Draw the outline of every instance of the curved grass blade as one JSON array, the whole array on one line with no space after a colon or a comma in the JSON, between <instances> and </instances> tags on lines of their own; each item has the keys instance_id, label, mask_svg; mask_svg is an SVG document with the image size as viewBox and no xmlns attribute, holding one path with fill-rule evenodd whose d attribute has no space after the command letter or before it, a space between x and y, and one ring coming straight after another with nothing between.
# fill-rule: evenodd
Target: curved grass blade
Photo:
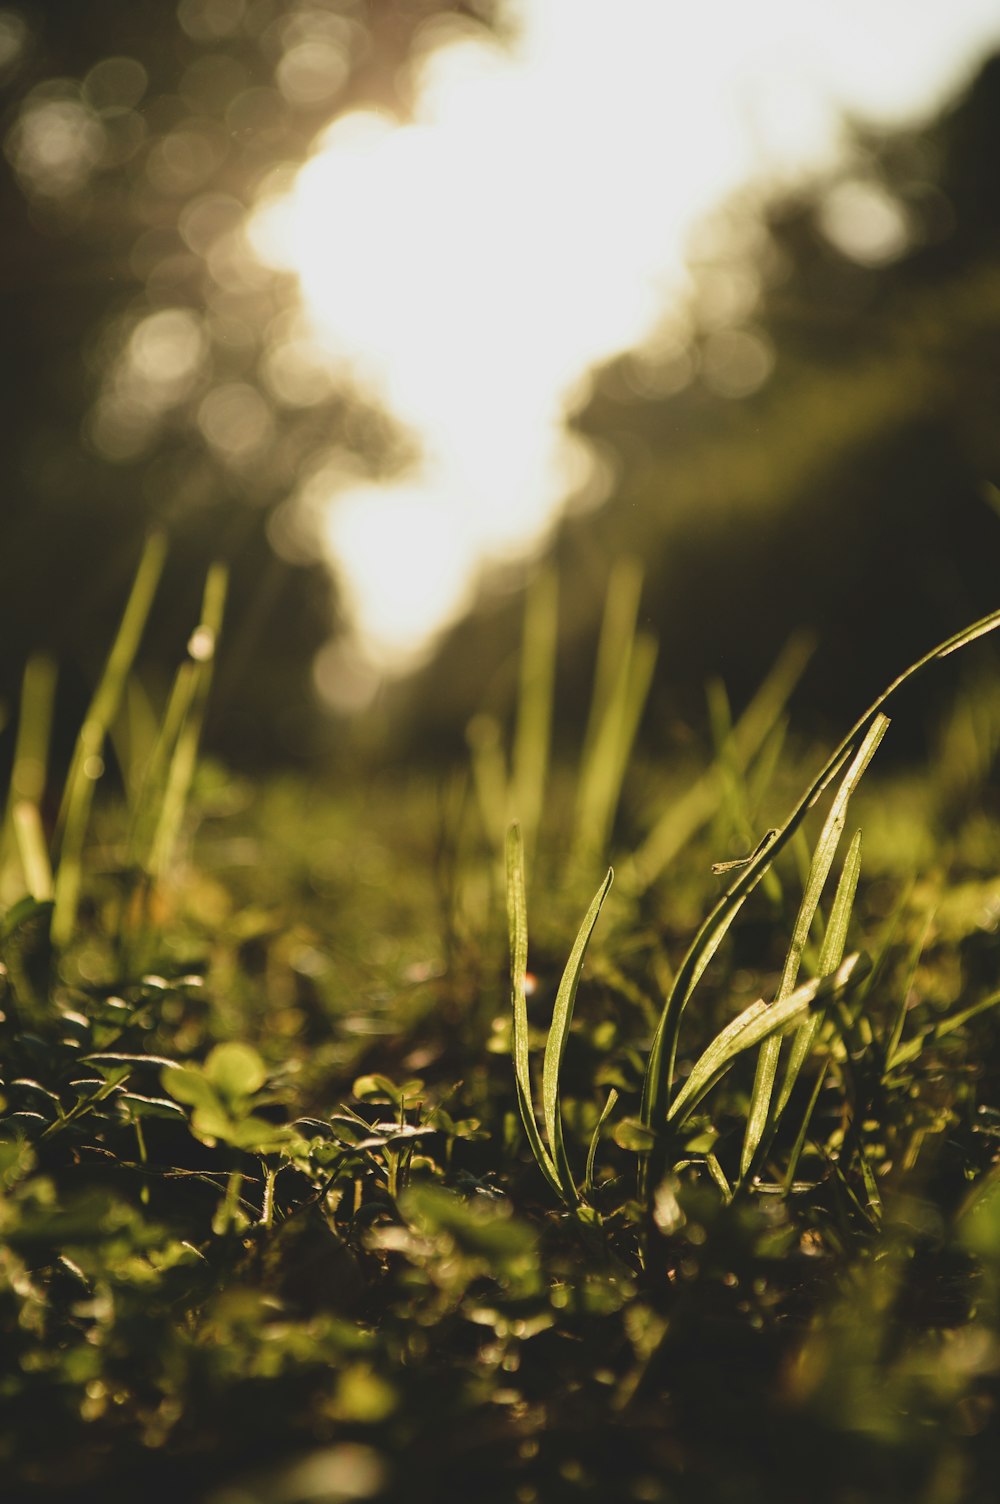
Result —
<instances>
[{"instance_id":1,"label":"curved grass blade","mask_svg":"<svg viewBox=\"0 0 1000 1504\"><path fill-rule=\"evenodd\" d=\"M811 1121L819 1096L829 1068L829 1060L825 1060L818 1073L792 1149L785 1175L784 1186L786 1194L790 1194L794 1188L796 1175Z\"/></svg>"},{"instance_id":2,"label":"curved grass blade","mask_svg":"<svg viewBox=\"0 0 1000 1504\"><path fill-rule=\"evenodd\" d=\"M919 1057L925 1047L938 1041L970 1021L975 1016L1000 1004L1000 990L976 1003L946 1017L904 1044L899 1045L885 1068L887 1074L899 1066L911 1063Z\"/></svg>"},{"instance_id":3,"label":"curved grass blade","mask_svg":"<svg viewBox=\"0 0 1000 1504\"><path fill-rule=\"evenodd\" d=\"M784 999L769 1004L761 998L752 1004L720 1032L699 1058L668 1111L668 1121L679 1127L728 1069L739 1054L801 1022L812 1008L827 1006L859 981L871 964L863 953L855 953L845 960L836 972L825 978L816 978L802 985Z\"/></svg>"},{"instance_id":4,"label":"curved grass blade","mask_svg":"<svg viewBox=\"0 0 1000 1504\"><path fill-rule=\"evenodd\" d=\"M917 937L911 949L894 1019L884 1050L885 1070L891 1069L897 1055L905 1025L909 994L913 986L921 959L932 931L936 910L932 908L927 914L922 932Z\"/></svg>"},{"instance_id":5,"label":"curved grass blade","mask_svg":"<svg viewBox=\"0 0 1000 1504\"><path fill-rule=\"evenodd\" d=\"M945 657L1000 626L1000 610L996 610L936 646L898 675L866 710L840 743L769 845L757 853L738 879L727 889L700 928L682 962L664 1006L648 1059L641 1111L643 1123L658 1129L664 1123L670 1098L681 1017L695 986L747 896L763 877L777 855L791 839L807 813L856 750L889 699L903 685L935 660Z\"/></svg>"},{"instance_id":6,"label":"curved grass blade","mask_svg":"<svg viewBox=\"0 0 1000 1504\"><path fill-rule=\"evenodd\" d=\"M588 944L605 899L613 881L613 869L609 868L606 877L594 897L578 932L559 985L543 1060L542 1096L543 1118L547 1137L553 1153L558 1177L563 1187L563 1193L576 1199L576 1192L564 1145L560 1107L560 1072L572 1018L579 979Z\"/></svg>"},{"instance_id":7,"label":"curved grass blade","mask_svg":"<svg viewBox=\"0 0 1000 1504\"><path fill-rule=\"evenodd\" d=\"M845 774L828 813L815 848L805 889L797 915L777 994L779 1001L795 988L803 953L845 826L849 801L888 728L888 718L878 712ZM766 1130L781 1047L781 1039L775 1035L762 1047L757 1066L741 1156L740 1177L746 1176Z\"/></svg>"},{"instance_id":8,"label":"curved grass blade","mask_svg":"<svg viewBox=\"0 0 1000 1504\"><path fill-rule=\"evenodd\" d=\"M508 828L506 844L507 904L510 957L512 1024L512 1053L517 1101L523 1125L533 1154L546 1181L558 1197L566 1199L552 1158L542 1141L533 1110L530 1078L528 1028L525 983L527 964L527 916L525 892L523 840L519 824L515 823Z\"/></svg>"},{"instance_id":9,"label":"curved grass blade","mask_svg":"<svg viewBox=\"0 0 1000 1504\"><path fill-rule=\"evenodd\" d=\"M843 955L861 867L862 834L859 829L854 835L843 865L817 967L817 975L824 978L839 966ZM817 1013L802 1024L795 1035L773 1116L775 1126L784 1111L802 1068L811 1050L823 1016Z\"/></svg>"},{"instance_id":10,"label":"curved grass blade","mask_svg":"<svg viewBox=\"0 0 1000 1504\"><path fill-rule=\"evenodd\" d=\"M583 1193L588 1196L592 1193L594 1169L597 1149L601 1132L607 1120L617 1103L619 1094L616 1088L611 1087L607 1100L595 1126L591 1139L587 1156L583 1186Z\"/></svg>"}]
</instances>

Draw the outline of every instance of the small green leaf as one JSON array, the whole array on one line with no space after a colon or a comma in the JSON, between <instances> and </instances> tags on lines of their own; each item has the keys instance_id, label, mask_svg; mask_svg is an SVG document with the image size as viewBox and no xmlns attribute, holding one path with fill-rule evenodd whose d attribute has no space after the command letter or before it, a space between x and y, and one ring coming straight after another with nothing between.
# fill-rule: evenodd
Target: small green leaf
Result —
<instances>
[{"instance_id":1,"label":"small green leaf","mask_svg":"<svg viewBox=\"0 0 1000 1504\"><path fill-rule=\"evenodd\" d=\"M161 1080L164 1090L177 1101L193 1107L210 1107L218 1105L217 1093L202 1071L194 1068L183 1067L162 1071Z\"/></svg>"},{"instance_id":2,"label":"small green leaf","mask_svg":"<svg viewBox=\"0 0 1000 1504\"><path fill-rule=\"evenodd\" d=\"M229 1102L235 1102L252 1095L263 1086L267 1078L267 1071L258 1053L251 1047L238 1041L228 1041L213 1048L206 1060L204 1068L205 1076L223 1099Z\"/></svg>"},{"instance_id":3,"label":"small green leaf","mask_svg":"<svg viewBox=\"0 0 1000 1504\"><path fill-rule=\"evenodd\" d=\"M628 1117L617 1123L612 1131L612 1137L618 1146L630 1152L649 1153L655 1145L655 1135L651 1127L642 1122L639 1117Z\"/></svg>"},{"instance_id":4,"label":"small green leaf","mask_svg":"<svg viewBox=\"0 0 1000 1504\"><path fill-rule=\"evenodd\" d=\"M525 1224L512 1217L508 1203L491 1199L466 1200L438 1184L420 1183L412 1185L399 1197L399 1206L403 1216L421 1231L431 1236L441 1233L447 1233L463 1252L496 1261L501 1267L509 1260L531 1256L535 1247L534 1233Z\"/></svg>"}]
</instances>

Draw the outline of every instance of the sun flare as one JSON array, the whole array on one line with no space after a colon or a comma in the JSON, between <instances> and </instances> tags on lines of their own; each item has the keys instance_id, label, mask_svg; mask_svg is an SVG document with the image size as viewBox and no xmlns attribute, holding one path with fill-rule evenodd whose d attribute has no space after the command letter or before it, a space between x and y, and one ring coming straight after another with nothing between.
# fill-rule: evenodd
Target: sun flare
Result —
<instances>
[{"instance_id":1,"label":"sun flare","mask_svg":"<svg viewBox=\"0 0 1000 1504\"><path fill-rule=\"evenodd\" d=\"M421 660L438 631L467 605L483 562L531 553L543 541L570 495L599 499L607 474L566 426L593 367L652 338L681 313L687 281L684 258L693 225L728 194L749 182L787 180L833 162L842 148L844 107L886 124L932 108L1000 26L979 0L953 5L941 24L895 0L858 10L828 2L809 9L808 26L791 0L763 0L752 8L721 0L683 12L658 0L523 0L506 8L514 39L501 43L469 24L437 22L411 65L413 113L405 123L367 109L344 115L322 134L290 190L264 198L250 227L258 254L299 274L315 361L385 408L418 439L420 458L405 474L386 484L358 481L356 468L327 465L323 528L362 647L374 671L397 671ZM732 343L746 370L726 394L738 396L767 378L767 350L752 329L752 311Z\"/></svg>"}]
</instances>

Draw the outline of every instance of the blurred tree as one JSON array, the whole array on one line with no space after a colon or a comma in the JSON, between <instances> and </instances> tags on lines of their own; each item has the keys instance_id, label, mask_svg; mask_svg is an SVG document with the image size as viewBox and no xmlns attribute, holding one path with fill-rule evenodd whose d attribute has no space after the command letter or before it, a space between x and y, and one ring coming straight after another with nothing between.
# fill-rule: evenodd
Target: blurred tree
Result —
<instances>
[{"instance_id":1,"label":"blurred tree","mask_svg":"<svg viewBox=\"0 0 1000 1504\"><path fill-rule=\"evenodd\" d=\"M57 654L81 697L106 646L148 527L159 522L173 535L170 560L144 656L148 671L168 673L195 619L203 572L214 556L229 559L233 575L211 742L244 763L310 752L328 736L311 688L311 656L336 625L335 601L318 541L295 533L279 508L311 469L337 448L374 472L397 463L404 442L383 417L334 389L296 320L292 281L260 266L246 242L246 212L263 187L302 162L315 135L336 113L361 102L401 108L396 79L416 29L439 11L459 9L488 20L489 6L448 5L445 0L211 0L90 0L86 6L36 0L0 10L0 127L6 171L0 172L0 317L4 332L0 441L6 462L0 526L0 618L3 628L0 699L13 702L27 653L43 645Z\"/></svg>"},{"instance_id":2,"label":"blurred tree","mask_svg":"<svg viewBox=\"0 0 1000 1504\"><path fill-rule=\"evenodd\" d=\"M584 699L607 571L615 556L634 552L646 565L643 621L660 635L659 719L700 715L704 680L720 673L738 698L748 696L793 628L812 628L820 644L799 700L839 722L852 717L894 672L931 643L1000 603L1000 516L1000 206L1000 58L987 63L968 92L930 128L881 138L856 128L853 147L839 172L788 197L730 202L702 232L694 249L695 297L647 347L604 371L579 426L618 469L613 498L597 514L567 517L554 544L564 581L562 683L568 702ZM492 683L498 708L512 695L520 606L507 581L455 632L426 676L399 692L400 721L418 727L424 745L433 731L450 736Z\"/></svg>"}]
</instances>

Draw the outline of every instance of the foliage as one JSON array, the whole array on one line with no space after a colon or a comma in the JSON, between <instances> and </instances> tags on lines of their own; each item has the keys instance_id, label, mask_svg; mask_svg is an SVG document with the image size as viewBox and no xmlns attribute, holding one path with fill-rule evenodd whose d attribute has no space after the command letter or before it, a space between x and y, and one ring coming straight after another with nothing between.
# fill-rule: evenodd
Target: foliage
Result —
<instances>
[{"instance_id":1,"label":"foliage","mask_svg":"<svg viewBox=\"0 0 1000 1504\"><path fill-rule=\"evenodd\" d=\"M774 751L790 676L726 729L671 835L673 860L654 871L620 844L631 823L638 852L666 849L664 808L635 798L643 773L600 727L621 683L603 667L581 777L546 759L527 784L528 746L549 747L554 697L526 672L518 787L528 790L534 840L503 831L509 789L478 761L475 776L444 791L374 773L369 790L246 785L194 759L223 593L211 575L183 673L143 742L118 691L84 722L78 769L113 745L127 774L123 800L85 798L71 844L49 828L43 754L50 681L35 666L24 690L0 860L5 909L0 927L0 1454L8 1496L19 1501L176 1496L218 1504L335 1499L778 1499L986 1501L994 1490L1000 1337L997 1165L997 824L987 787L996 741L964 719L948 727L915 807L905 778L861 779L888 725L878 699L816 776L800 774L810 750ZM914 838L894 844L893 820L934 841L936 866L907 871ZM62 933L54 928L66 861L79 884ZM995 614L917 663L963 647L998 624ZM795 779L807 788L785 823L768 823ZM767 832L746 858L732 854L749 829ZM857 822L827 901L847 817ZM617 861L585 907L608 849ZM538 607L526 630L525 654L538 647ZM141 634L133 598L122 633ZM831 807L807 841L824 790Z\"/></svg>"}]
</instances>

